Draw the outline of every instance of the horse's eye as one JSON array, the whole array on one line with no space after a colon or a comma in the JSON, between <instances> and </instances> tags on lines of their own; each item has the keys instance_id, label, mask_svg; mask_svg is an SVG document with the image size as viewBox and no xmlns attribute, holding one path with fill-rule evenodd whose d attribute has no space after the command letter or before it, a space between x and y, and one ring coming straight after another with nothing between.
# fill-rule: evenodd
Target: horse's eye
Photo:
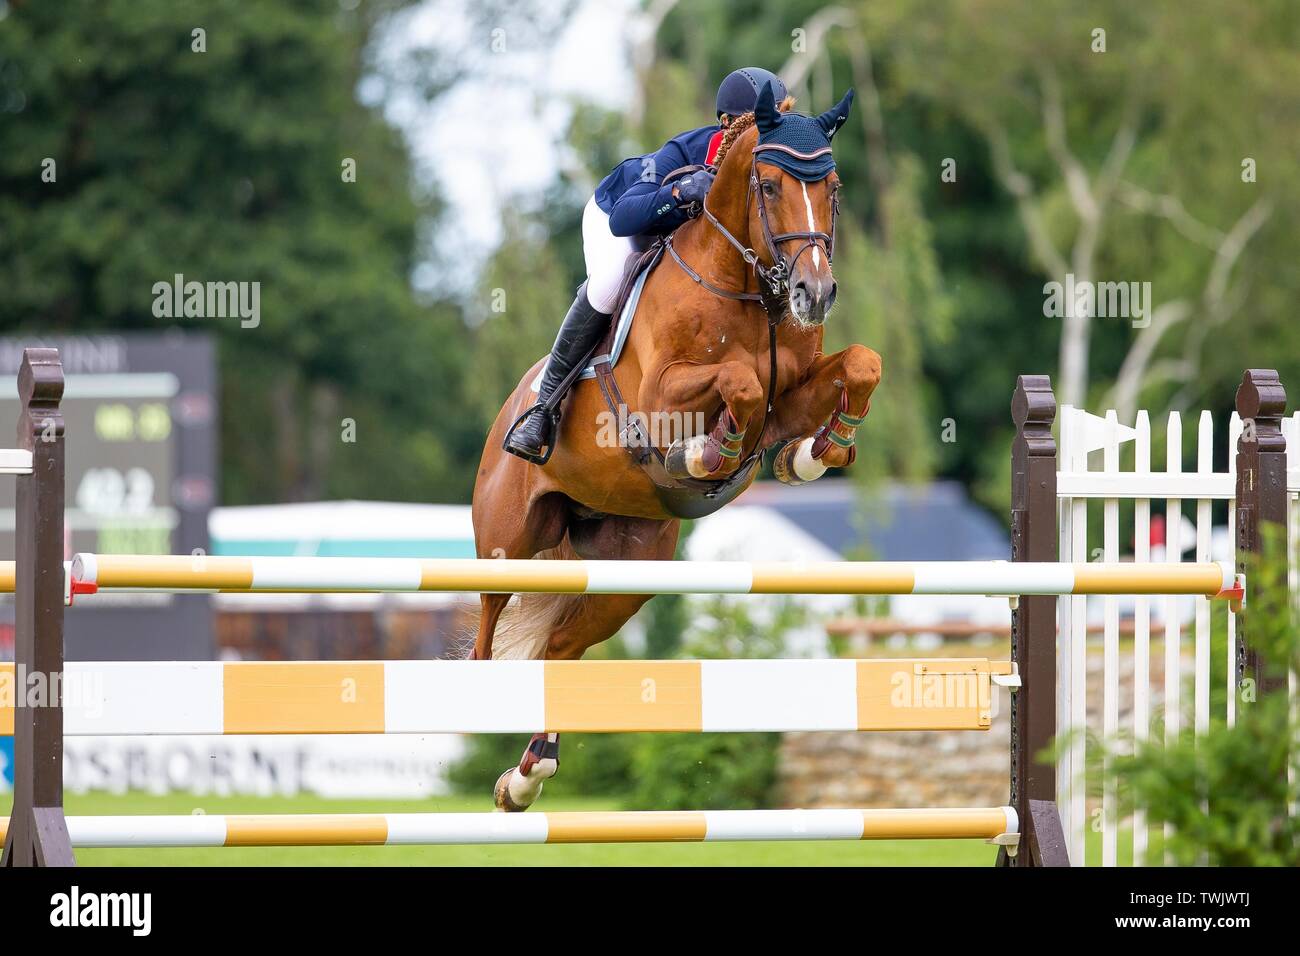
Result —
<instances>
[{"instance_id":1,"label":"horse's eye","mask_svg":"<svg viewBox=\"0 0 1300 956\"><path fill-rule=\"evenodd\" d=\"M763 180L761 183L761 187L765 196L774 196L776 192L774 184L768 180Z\"/></svg>"}]
</instances>

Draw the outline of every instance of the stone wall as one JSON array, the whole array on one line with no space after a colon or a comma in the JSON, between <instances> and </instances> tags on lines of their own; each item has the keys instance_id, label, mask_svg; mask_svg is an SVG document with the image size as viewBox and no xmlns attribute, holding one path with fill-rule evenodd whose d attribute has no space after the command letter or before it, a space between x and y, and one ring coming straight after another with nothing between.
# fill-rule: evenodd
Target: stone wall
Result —
<instances>
[{"instance_id":1,"label":"stone wall","mask_svg":"<svg viewBox=\"0 0 1300 956\"><path fill-rule=\"evenodd\" d=\"M778 771L781 805L792 807L901 807L994 806L1005 804L1009 770L1009 721L1004 689L996 687L994 723L988 732L799 732L783 734Z\"/></svg>"},{"instance_id":2,"label":"stone wall","mask_svg":"<svg viewBox=\"0 0 1300 956\"><path fill-rule=\"evenodd\" d=\"M1009 770L1009 690L993 687L994 720L988 732L787 733L783 735L778 770L779 794L783 807L895 807L1000 806L1008 800ZM1102 649L1090 643L1087 665L1087 709L1090 732L1101 732ZM1132 646L1126 642L1120 656L1120 728L1131 732L1134 677ZM1163 645L1155 639L1151 644L1151 712L1156 717L1163 703ZM1190 710L1192 698L1190 656L1184 646L1182 703Z\"/></svg>"}]
</instances>

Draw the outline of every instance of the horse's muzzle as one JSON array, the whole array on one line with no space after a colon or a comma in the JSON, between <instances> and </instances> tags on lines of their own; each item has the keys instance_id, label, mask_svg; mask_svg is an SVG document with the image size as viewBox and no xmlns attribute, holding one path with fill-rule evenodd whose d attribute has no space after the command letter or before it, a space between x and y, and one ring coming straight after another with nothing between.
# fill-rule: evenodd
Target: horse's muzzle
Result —
<instances>
[{"instance_id":1,"label":"horse's muzzle","mask_svg":"<svg viewBox=\"0 0 1300 956\"><path fill-rule=\"evenodd\" d=\"M812 327L822 325L834 304L836 293L836 283L832 280L827 281L816 275L808 279L799 279L791 283L789 298L791 315L800 325Z\"/></svg>"}]
</instances>

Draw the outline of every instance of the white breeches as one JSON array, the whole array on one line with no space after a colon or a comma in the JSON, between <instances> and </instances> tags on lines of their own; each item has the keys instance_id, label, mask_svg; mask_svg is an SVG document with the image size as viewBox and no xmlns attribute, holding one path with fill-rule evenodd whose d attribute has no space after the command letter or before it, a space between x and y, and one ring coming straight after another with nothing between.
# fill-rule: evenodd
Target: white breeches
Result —
<instances>
[{"instance_id":1,"label":"white breeches","mask_svg":"<svg viewBox=\"0 0 1300 956\"><path fill-rule=\"evenodd\" d=\"M582 224L585 263L587 271L587 297L593 307L603 313L612 313L623 277L627 257L636 250L631 237L614 236L609 229L609 217L596 203L593 196L585 207Z\"/></svg>"}]
</instances>

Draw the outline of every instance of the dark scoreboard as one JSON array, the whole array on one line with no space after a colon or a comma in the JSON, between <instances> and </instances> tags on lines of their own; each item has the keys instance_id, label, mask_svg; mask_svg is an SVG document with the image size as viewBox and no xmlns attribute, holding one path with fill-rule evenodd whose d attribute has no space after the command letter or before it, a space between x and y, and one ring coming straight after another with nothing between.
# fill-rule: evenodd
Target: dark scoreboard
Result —
<instances>
[{"instance_id":1,"label":"dark scoreboard","mask_svg":"<svg viewBox=\"0 0 1300 956\"><path fill-rule=\"evenodd\" d=\"M36 345L59 348L67 382L62 407L66 428L66 557L79 551L149 554L208 552L208 516L217 495L217 391L214 341L207 335L177 332L154 334L136 333L58 337L16 337L0 339L0 447L14 447L18 406L15 380L24 347ZM68 659L96 660L135 659L183 660L212 658L213 643L210 599L204 595L120 594L95 596L68 610L65 623ZM0 559L14 557L14 481L0 481ZM12 600L3 610L12 621Z\"/></svg>"}]
</instances>

